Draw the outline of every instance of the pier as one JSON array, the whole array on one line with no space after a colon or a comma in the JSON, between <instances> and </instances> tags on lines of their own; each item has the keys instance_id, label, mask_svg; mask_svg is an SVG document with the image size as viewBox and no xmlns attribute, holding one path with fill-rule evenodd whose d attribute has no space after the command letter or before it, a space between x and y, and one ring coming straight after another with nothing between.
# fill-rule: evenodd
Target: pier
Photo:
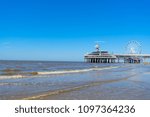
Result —
<instances>
[{"instance_id":1,"label":"pier","mask_svg":"<svg viewBox=\"0 0 150 117\"><path fill-rule=\"evenodd\" d=\"M124 63L139 63L146 62L144 61L150 59L150 54L117 54L115 55L117 59L118 64L119 63L121 62L119 61L124 61Z\"/></svg>"},{"instance_id":2,"label":"pier","mask_svg":"<svg viewBox=\"0 0 150 117\"><path fill-rule=\"evenodd\" d=\"M90 63L122 63L120 62L125 63L140 63L147 62L144 60L148 60L149 59L150 61L150 54L140 54L134 53L135 51L132 47L131 49L131 53L127 54L111 54L107 51L101 51L100 48L99 44L96 44L95 49L96 47L96 51L93 52L85 55L84 57L84 61Z\"/></svg>"}]
</instances>

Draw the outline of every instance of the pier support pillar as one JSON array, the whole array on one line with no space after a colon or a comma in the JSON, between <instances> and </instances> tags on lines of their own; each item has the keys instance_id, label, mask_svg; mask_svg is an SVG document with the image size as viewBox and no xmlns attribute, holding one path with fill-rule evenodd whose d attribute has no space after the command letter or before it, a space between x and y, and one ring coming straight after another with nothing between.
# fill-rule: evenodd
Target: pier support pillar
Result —
<instances>
[{"instance_id":1,"label":"pier support pillar","mask_svg":"<svg viewBox=\"0 0 150 117\"><path fill-rule=\"evenodd\" d=\"M118 62L119 64L120 60L118 57Z\"/></svg>"}]
</instances>

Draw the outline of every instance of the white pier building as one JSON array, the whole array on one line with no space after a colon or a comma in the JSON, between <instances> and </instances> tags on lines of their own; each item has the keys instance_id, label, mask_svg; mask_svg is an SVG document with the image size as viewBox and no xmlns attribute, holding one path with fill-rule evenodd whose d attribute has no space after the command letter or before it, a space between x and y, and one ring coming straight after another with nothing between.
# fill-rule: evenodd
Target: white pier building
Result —
<instances>
[{"instance_id":1,"label":"white pier building","mask_svg":"<svg viewBox=\"0 0 150 117\"><path fill-rule=\"evenodd\" d=\"M97 44L95 47L96 49L97 50L89 54L87 54L84 56L85 62L94 63L115 63L116 58L117 59L115 55L107 53L109 52L107 51L102 51L100 50L100 46Z\"/></svg>"}]
</instances>

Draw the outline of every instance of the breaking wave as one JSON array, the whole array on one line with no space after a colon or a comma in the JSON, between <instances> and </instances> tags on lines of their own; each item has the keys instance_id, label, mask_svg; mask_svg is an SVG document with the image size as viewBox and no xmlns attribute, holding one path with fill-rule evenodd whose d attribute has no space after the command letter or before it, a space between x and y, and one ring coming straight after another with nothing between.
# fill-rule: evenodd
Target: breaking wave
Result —
<instances>
[{"instance_id":1,"label":"breaking wave","mask_svg":"<svg viewBox=\"0 0 150 117\"><path fill-rule=\"evenodd\" d=\"M111 67L106 67L100 68L96 67L87 69L73 70L66 70L56 71L52 71L38 72L32 72L26 73L15 75L2 75L1 74L0 79L11 79L24 78L28 78L33 77L31 78L36 77L44 77L45 76L46 78L46 75L56 75L67 74L78 73L82 73L86 72L95 71L107 70L112 69L119 68L119 66L109 66Z\"/></svg>"},{"instance_id":2,"label":"breaking wave","mask_svg":"<svg viewBox=\"0 0 150 117\"><path fill-rule=\"evenodd\" d=\"M87 69L75 70L71 70L57 71L43 72L38 72L39 75L51 75L60 74L64 74L77 73L87 72L91 71L95 71L106 70L115 68L119 68L117 67L108 67L104 68L91 68Z\"/></svg>"}]
</instances>

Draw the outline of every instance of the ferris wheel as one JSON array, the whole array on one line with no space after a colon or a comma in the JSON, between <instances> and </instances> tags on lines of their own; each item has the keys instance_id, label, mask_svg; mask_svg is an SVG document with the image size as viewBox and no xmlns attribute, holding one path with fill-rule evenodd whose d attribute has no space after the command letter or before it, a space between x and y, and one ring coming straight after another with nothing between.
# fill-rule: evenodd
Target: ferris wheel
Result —
<instances>
[{"instance_id":1,"label":"ferris wheel","mask_svg":"<svg viewBox=\"0 0 150 117\"><path fill-rule=\"evenodd\" d=\"M142 48L141 44L137 41L131 40L133 41L129 41L126 47L126 50L128 54L141 54L142 50Z\"/></svg>"}]
</instances>

